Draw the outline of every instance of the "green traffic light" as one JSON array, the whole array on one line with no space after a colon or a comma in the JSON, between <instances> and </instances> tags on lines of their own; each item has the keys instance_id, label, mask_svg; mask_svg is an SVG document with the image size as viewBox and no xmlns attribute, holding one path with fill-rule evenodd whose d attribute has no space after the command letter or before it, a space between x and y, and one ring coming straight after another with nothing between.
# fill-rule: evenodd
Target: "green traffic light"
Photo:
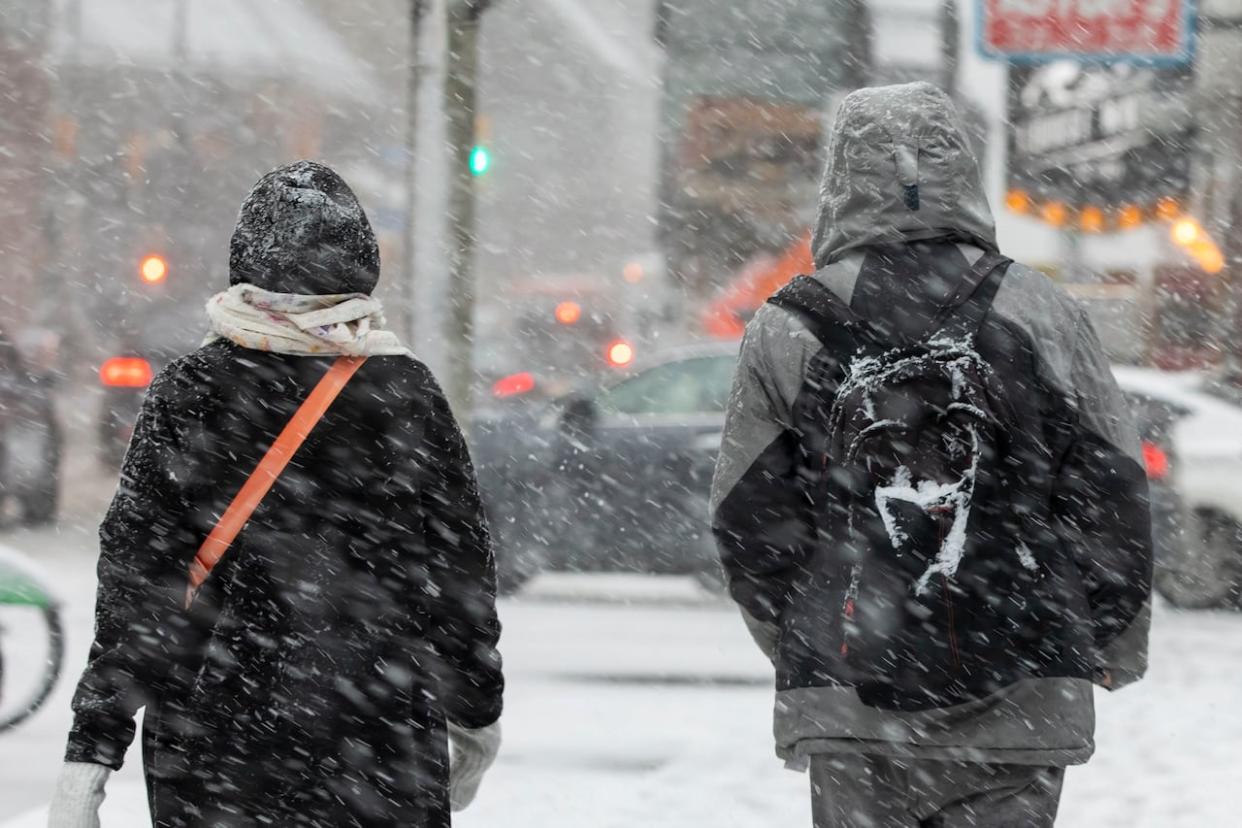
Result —
<instances>
[{"instance_id":1,"label":"green traffic light","mask_svg":"<svg viewBox=\"0 0 1242 828\"><path fill-rule=\"evenodd\" d=\"M488 149L481 145L475 145L471 150L469 157L469 168L472 175L477 177L483 175L490 169L491 163L490 153Z\"/></svg>"}]
</instances>

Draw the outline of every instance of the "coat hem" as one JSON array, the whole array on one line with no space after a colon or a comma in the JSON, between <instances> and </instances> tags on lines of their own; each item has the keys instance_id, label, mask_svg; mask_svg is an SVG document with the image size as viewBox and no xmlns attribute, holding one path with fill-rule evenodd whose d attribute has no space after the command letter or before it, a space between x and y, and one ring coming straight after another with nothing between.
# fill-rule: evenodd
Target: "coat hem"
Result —
<instances>
[{"instance_id":1,"label":"coat hem","mask_svg":"<svg viewBox=\"0 0 1242 828\"><path fill-rule=\"evenodd\" d=\"M852 739L826 739L803 739L792 746L777 749L778 757L788 762L820 754L860 754L899 758L991 764L1004 764L1061 767L1086 763L1094 753L1094 745L1090 744L1072 748L1056 749L992 748L912 744Z\"/></svg>"}]
</instances>

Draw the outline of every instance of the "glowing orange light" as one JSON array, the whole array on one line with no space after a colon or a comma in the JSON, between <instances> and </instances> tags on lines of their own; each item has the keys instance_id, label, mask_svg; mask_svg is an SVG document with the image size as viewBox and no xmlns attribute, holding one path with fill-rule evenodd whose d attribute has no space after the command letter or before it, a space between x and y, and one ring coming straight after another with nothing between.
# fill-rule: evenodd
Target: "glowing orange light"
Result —
<instances>
[{"instance_id":1,"label":"glowing orange light","mask_svg":"<svg viewBox=\"0 0 1242 828\"><path fill-rule=\"evenodd\" d=\"M1156 204L1155 211L1158 218L1165 220L1172 220L1177 218L1181 213L1181 206L1177 199L1169 197L1165 197L1160 199Z\"/></svg>"},{"instance_id":2,"label":"glowing orange light","mask_svg":"<svg viewBox=\"0 0 1242 828\"><path fill-rule=\"evenodd\" d=\"M153 376L151 366L147 360L137 357L114 357L105 361L100 369L100 379L105 386L114 387L141 388L148 386L152 380Z\"/></svg>"},{"instance_id":3,"label":"glowing orange light","mask_svg":"<svg viewBox=\"0 0 1242 828\"><path fill-rule=\"evenodd\" d=\"M1214 275L1218 274L1225 268L1225 260L1222 252L1213 244L1210 250L1204 252L1198 259L1201 267L1208 273Z\"/></svg>"},{"instance_id":4,"label":"glowing orange light","mask_svg":"<svg viewBox=\"0 0 1242 828\"><path fill-rule=\"evenodd\" d=\"M1052 201L1043 205L1040 210L1040 214L1044 221L1054 226L1059 227L1064 226L1068 218L1068 209L1064 203L1056 201Z\"/></svg>"},{"instance_id":5,"label":"glowing orange light","mask_svg":"<svg viewBox=\"0 0 1242 828\"><path fill-rule=\"evenodd\" d=\"M635 354L633 346L628 342L624 340L616 340L608 346L606 353L606 357L609 363L615 367L623 367L632 363L634 359Z\"/></svg>"},{"instance_id":6,"label":"glowing orange light","mask_svg":"<svg viewBox=\"0 0 1242 828\"><path fill-rule=\"evenodd\" d=\"M1079 215L1079 225L1082 231L1089 233L1099 233L1104 229L1105 217L1103 210L1094 206L1087 206L1082 209Z\"/></svg>"},{"instance_id":7,"label":"glowing orange light","mask_svg":"<svg viewBox=\"0 0 1242 828\"><path fill-rule=\"evenodd\" d=\"M626 264L623 270L623 280L630 284L636 284L642 281L645 275L644 269L641 263L637 262L631 262Z\"/></svg>"},{"instance_id":8,"label":"glowing orange light","mask_svg":"<svg viewBox=\"0 0 1242 828\"><path fill-rule=\"evenodd\" d=\"M143 259L140 265L140 275L143 281L149 284L154 284L162 282L167 276L168 269L167 264L164 258L158 255L153 254L148 256Z\"/></svg>"},{"instance_id":9,"label":"glowing orange light","mask_svg":"<svg viewBox=\"0 0 1242 828\"><path fill-rule=\"evenodd\" d=\"M1006 195L1005 202L1008 209L1016 213L1026 213L1030 211L1031 205L1031 200L1029 194L1022 190L1018 189L1011 189Z\"/></svg>"},{"instance_id":10,"label":"glowing orange light","mask_svg":"<svg viewBox=\"0 0 1242 828\"><path fill-rule=\"evenodd\" d=\"M577 302L571 301L564 301L557 305L554 312L555 317L558 322L565 325L571 325L576 323L580 320L582 313L582 308Z\"/></svg>"},{"instance_id":11,"label":"glowing orange light","mask_svg":"<svg viewBox=\"0 0 1242 828\"><path fill-rule=\"evenodd\" d=\"M1144 216L1142 209L1135 205L1131 204L1126 204L1119 210L1117 222L1120 229L1132 229L1142 224Z\"/></svg>"},{"instance_id":12,"label":"glowing orange light","mask_svg":"<svg viewBox=\"0 0 1242 828\"><path fill-rule=\"evenodd\" d=\"M1173 224L1170 231L1173 239L1177 244L1184 246L1188 246L1199 240L1201 232L1199 224L1192 218L1187 217L1180 219Z\"/></svg>"},{"instance_id":13,"label":"glowing orange light","mask_svg":"<svg viewBox=\"0 0 1242 828\"><path fill-rule=\"evenodd\" d=\"M1203 270L1210 274L1217 274L1223 270L1225 263L1224 257L1217 245L1204 234L1187 246L1187 251L1196 261Z\"/></svg>"}]
</instances>

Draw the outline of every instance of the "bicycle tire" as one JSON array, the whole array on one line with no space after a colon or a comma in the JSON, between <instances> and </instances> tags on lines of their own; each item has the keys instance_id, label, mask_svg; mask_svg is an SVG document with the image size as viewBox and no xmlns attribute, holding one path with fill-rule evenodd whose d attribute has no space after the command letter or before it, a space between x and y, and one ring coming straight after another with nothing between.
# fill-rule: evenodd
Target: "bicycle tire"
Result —
<instances>
[{"instance_id":1,"label":"bicycle tire","mask_svg":"<svg viewBox=\"0 0 1242 828\"><path fill-rule=\"evenodd\" d=\"M63 669L65 646L63 626L58 608L53 605L43 607L43 614L49 637L49 647L42 682L29 699L20 706L18 711L8 718L0 719L0 734L15 727L37 712L46 702L52 693Z\"/></svg>"}]
</instances>

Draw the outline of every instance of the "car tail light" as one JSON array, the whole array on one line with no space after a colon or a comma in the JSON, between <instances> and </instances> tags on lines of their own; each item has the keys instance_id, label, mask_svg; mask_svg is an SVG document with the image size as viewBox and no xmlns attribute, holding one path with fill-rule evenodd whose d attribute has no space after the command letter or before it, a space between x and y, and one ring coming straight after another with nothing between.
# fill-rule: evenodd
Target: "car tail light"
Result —
<instances>
[{"instance_id":1,"label":"car tail light","mask_svg":"<svg viewBox=\"0 0 1242 828\"><path fill-rule=\"evenodd\" d=\"M1149 480L1161 480L1167 477L1170 467L1168 455L1161 447L1151 441L1143 441L1142 448L1146 473Z\"/></svg>"},{"instance_id":2,"label":"car tail light","mask_svg":"<svg viewBox=\"0 0 1242 828\"><path fill-rule=\"evenodd\" d=\"M635 354L633 346L627 341L622 339L612 341L608 346L605 353L608 363L615 367L625 367L629 365L633 362Z\"/></svg>"},{"instance_id":3,"label":"car tail light","mask_svg":"<svg viewBox=\"0 0 1242 828\"><path fill-rule=\"evenodd\" d=\"M502 378L494 383L492 389L494 397L501 398L519 396L528 393L534 389L536 384L534 376L529 372L520 372Z\"/></svg>"},{"instance_id":4,"label":"car tail light","mask_svg":"<svg viewBox=\"0 0 1242 828\"><path fill-rule=\"evenodd\" d=\"M152 382L153 374L150 364L147 360L139 357L113 357L104 362L100 369L100 378L103 385L111 387L145 388Z\"/></svg>"}]
</instances>

